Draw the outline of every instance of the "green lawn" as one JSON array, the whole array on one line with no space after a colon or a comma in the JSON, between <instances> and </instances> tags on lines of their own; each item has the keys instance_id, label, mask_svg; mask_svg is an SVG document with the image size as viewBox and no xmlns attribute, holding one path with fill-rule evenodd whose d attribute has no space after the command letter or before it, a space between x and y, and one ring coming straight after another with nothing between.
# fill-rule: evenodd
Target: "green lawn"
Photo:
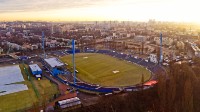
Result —
<instances>
[{"instance_id":1,"label":"green lawn","mask_svg":"<svg viewBox=\"0 0 200 112\"><path fill-rule=\"evenodd\" d=\"M20 65L20 67L22 71L23 76L25 80L24 82L20 82L20 84L25 84L27 85L29 89L24 91L19 92L6 95L0 96L0 112L13 112L18 111L20 112L24 110L25 109L29 108L38 102L44 101L43 99L45 98L46 100L52 97L54 93L55 94L58 93L58 90L56 85L52 83L50 83L50 81L44 78L42 80L38 81L33 77L31 76L36 87L39 92L40 96L41 97L37 98L35 93L33 89L30 81L28 81L27 76L24 71L22 65ZM28 68L27 64L26 67Z\"/></svg>"},{"instance_id":2,"label":"green lawn","mask_svg":"<svg viewBox=\"0 0 200 112\"><path fill-rule=\"evenodd\" d=\"M135 85L141 83L142 75L143 73L144 75L144 80L147 81L151 76L150 72L144 68L139 66L135 64L129 63L125 61L114 58L113 57L101 54L93 53L78 53L80 54L76 54L75 58L76 64L76 68L79 72L77 75L77 77L83 81L93 84L98 84L104 86L126 86ZM70 67L67 68L71 68L72 64L72 56L70 55L66 56L61 58L61 59L63 62L68 63ZM113 71L120 71L117 73L113 73Z\"/></svg>"}]
</instances>

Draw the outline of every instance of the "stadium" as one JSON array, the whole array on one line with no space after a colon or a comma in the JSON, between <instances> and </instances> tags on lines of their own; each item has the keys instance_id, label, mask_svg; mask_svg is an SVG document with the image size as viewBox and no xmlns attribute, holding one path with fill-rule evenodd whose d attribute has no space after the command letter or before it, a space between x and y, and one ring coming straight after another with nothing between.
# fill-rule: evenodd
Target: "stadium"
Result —
<instances>
[{"instance_id":1,"label":"stadium","mask_svg":"<svg viewBox=\"0 0 200 112\"><path fill-rule=\"evenodd\" d=\"M151 75L149 71L145 68L130 62L126 61L113 57L104 54L94 53L79 53L75 55L76 64L76 68L78 72L77 74L77 78L82 81L92 84L101 85L101 86L120 87L133 85L140 84L141 82L142 74L144 74L144 80L146 81L150 79ZM70 68L72 65L71 59L71 55L69 55L62 58L60 59L64 62L69 64L68 67Z\"/></svg>"},{"instance_id":2,"label":"stadium","mask_svg":"<svg viewBox=\"0 0 200 112\"><path fill-rule=\"evenodd\" d=\"M101 49L87 48L83 51L73 48L75 49L60 50L51 52L52 55L50 55L47 57L44 55L36 59L37 63L33 64L32 65L31 60L25 61L23 62L27 63L27 67L21 65L22 70L29 81L30 76L31 77L26 68L29 66L30 70L29 71L35 79L43 81L42 76L54 83L58 86L59 90L62 95L67 96L66 92L72 93L75 97L77 95L75 91L86 92L82 94L85 95L85 93L103 95L108 95L123 92L139 91L142 89L147 89L153 87L157 82L156 74L163 74L164 70L160 65L153 63L137 56L133 54L125 53L117 51L110 49ZM1 88L6 91L0 91L0 96L3 95L13 93L20 91L28 90L28 87L25 85L5 85L9 83L5 82ZM75 106L79 107L82 105L77 98L77 101L71 100L67 100L65 96L65 98L59 99L55 104L55 108L70 108ZM42 91L38 89L32 83L33 93L35 92L36 96L39 97ZM9 71L10 68L3 68L0 71L4 70ZM14 82L19 82L24 81L23 79ZM14 68L19 71L19 66ZM8 79L7 76L1 79ZM23 90L20 89L16 86L20 86ZM12 75L14 72L19 74L18 72L12 71ZM43 82L37 81L38 84ZM6 74L11 74L10 72Z\"/></svg>"},{"instance_id":3,"label":"stadium","mask_svg":"<svg viewBox=\"0 0 200 112\"><path fill-rule=\"evenodd\" d=\"M75 68L76 74L73 73L73 65L72 58L73 56L69 53L72 53L72 51L60 52L55 52L53 53L60 57L59 63L62 62L63 64L61 65L66 65L64 70L63 71L69 73L67 74L58 74L53 76L55 77L61 82L71 86L77 89L77 90L81 90L89 92L101 93L105 94L109 93L113 93L123 91L137 91L142 87L147 88L151 87L156 83L157 83L156 79L155 74L162 72L163 72L162 68L158 65L151 62L146 61L145 59L139 58L133 55L121 53L116 51L110 50L87 50L83 52L80 52L79 49L77 53L76 51L75 59L76 69Z\"/></svg>"}]
</instances>

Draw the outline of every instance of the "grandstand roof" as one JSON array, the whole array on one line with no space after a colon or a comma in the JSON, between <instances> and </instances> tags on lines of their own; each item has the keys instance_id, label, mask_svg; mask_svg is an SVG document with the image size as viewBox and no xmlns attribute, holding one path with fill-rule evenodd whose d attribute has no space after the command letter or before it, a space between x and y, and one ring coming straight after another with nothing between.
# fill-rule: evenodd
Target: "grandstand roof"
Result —
<instances>
[{"instance_id":1,"label":"grandstand roof","mask_svg":"<svg viewBox=\"0 0 200 112\"><path fill-rule=\"evenodd\" d=\"M44 59L52 68L58 66L63 66L65 64L63 63L59 60L56 58L47 58L49 59Z\"/></svg>"},{"instance_id":2,"label":"grandstand roof","mask_svg":"<svg viewBox=\"0 0 200 112\"><path fill-rule=\"evenodd\" d=\"M32 64L30 65L29 66L32 71L42 71L40 67L36 64Z\"/></svg>"}]
</instances>

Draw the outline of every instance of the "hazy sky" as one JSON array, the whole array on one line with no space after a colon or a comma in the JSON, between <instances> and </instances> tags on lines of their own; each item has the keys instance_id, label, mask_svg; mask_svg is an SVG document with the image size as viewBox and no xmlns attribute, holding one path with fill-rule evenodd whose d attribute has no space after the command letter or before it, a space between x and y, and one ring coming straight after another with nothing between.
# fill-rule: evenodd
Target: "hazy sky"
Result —
<instances>
[{"instance_id":1,"label":"hazy sky","mask_svg":"<svg viewBox=\"0 0 200 112\"><path fill-rule=\"evenodd\" d=\"M200 8L198 0L0 0L0 20L7 20L5 21L14 20L36 20L59 21L75 21L98 20L113 20L146 21L149 19L154 19L164 21L169 21L192 22L200 22Z\"/></svg>"}]
</instances>

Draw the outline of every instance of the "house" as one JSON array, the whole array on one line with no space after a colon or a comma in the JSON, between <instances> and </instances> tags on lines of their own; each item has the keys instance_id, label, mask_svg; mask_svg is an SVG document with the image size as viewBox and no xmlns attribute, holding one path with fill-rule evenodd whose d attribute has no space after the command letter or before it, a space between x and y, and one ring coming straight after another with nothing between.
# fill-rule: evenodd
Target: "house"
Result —
<instances>
[{"instance_id":1,"label":"house","mask_svg":"<svg viewBox=\"0 0 200 112\"><path fill-rule=\"evenodd\" d=\"M176 45L178 49L179 49L183 50L185 46L185 45L182 41L178 41Z\"/></svg>"},{"instance_id":2,"label":"house","mask_svg":"<svg viewBox=\"0 0 200 112\"><path fill-rule=\"evenodd\" d=\"M38 45L35 44L31 46L31 50L33 50L38 49Z\"/></svg>"},{"instance_id":3,"label":"house","mask_svg":"<svg viewBox=\"0 0 200 112\"><path fill-rule=\"evenodd\" d=\"M144 36L138 35L134 37L134 41L137 42L143 42L147 41L149 37L148 36Z\"/></svg>"},{"instance_id":4,"label":"house","mask_svg":"<svg viewBox=\"0 0 200 112\"><path fill-rule=\"evenodd\" d=\"M150 60L150 62L157 63L158 63L157 56L156 54L150 54L150 58L149 56Z\"/></svg>"},{"instance_id":5,"label":"house","mask_svg":"<svg viewBox=\"0 0 200 112\"><path fill-rule=\"evenodd\" d=\"M162 38L162 44L165 45L169 46L173 44L172 43L175 41L171 38L165 37L166 38ZM160 46L160 37L155 37L154 40L158 46L159 44Z\"/></svg>"},{"instance_id":6,"label":"house","mask_svg":"<svg viewBox=\"0 0 200 112\"><path fill-rule=\"evenodd\" d=\"M0 47L0 54L4 53L3 52L3 48Z\"/></svg>"}]
</instances>

